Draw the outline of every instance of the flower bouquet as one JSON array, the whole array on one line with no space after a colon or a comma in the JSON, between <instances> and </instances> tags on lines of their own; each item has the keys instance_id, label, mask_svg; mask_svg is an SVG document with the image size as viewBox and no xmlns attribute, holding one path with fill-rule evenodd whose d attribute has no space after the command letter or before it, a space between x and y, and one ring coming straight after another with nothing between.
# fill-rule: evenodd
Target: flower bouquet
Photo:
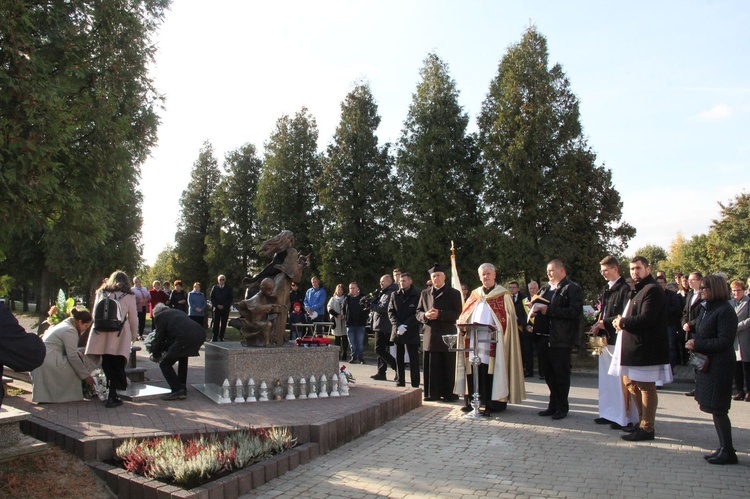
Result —
<instances>
[{"instance_id":1,"label":"flower bouquet","mask_svg":"<svg viewBox=\"0 0 750 499\"><path fill-rule=\"evenodd\" d=\"M57 299L55 305L52 306L48 312L48 323L53 326L58 324L69 317L71 311L75 305L75 300L72 298L67 298L63 290L59 290Z\"/></svg>"},{"instance_id":2,"label":"flower bouquet","mask_svg":"<svg viewBox=\"0 0 750 499\"><path fill-rule=\"evenodd\" d=\"M342 365L340 369L340 372L344 374L349 384L353 384L356 383L356 380L351 372L348 370L346 365Z\"/></svg>"}]
</instances>

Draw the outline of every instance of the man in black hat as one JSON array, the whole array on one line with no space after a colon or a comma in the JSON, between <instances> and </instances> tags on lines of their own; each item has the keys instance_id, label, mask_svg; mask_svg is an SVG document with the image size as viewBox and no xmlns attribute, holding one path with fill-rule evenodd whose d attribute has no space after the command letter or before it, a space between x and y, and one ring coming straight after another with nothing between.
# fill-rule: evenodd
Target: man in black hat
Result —
<instances>
[{"instance_id":1,"label":"man in black hat","mask_svg":"<svg viewBox=\"0 0 750 499\"><path fill-rule=\"evenodd\" d=\"M455 354L448 351L448 346L442 341L442 336L456 333L456 321L461 313L462 303L460 291L445 285L445 276L444 269L440 264L436 264L429 270L432 286L422 291L416 313L417 320L423 324L424 378L424 400L442 400L448 402L458 399L453 393L455 379Z\"/></svg>"}]
</instances>

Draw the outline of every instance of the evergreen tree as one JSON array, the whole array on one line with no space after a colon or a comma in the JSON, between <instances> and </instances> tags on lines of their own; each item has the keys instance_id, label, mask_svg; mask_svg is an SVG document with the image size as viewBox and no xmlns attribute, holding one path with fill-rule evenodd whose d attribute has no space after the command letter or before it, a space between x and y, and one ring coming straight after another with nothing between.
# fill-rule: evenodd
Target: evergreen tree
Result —
<instances>
[{"instance_id":1,"label":"evergreen tree","mask_svg":"<svg viewBox=\"0 0 750 499\"><path fill-rule=\"evenodd\" d=\"M253 144L246 144L241 147L226 154L224 165L225 174L216 191L214 210L214 218L221 229L219 238L207 240L209 267L212 275L224 274L234 276L233 284L238 286L243 276L254 273L258 267L268 262L259 262L258 249L262 242L260 238L260 229L255 202L262 163Z\"/></svg>"},{"instance_id":2,"label":"evergreen tree","mask_svg":"<svg viewBox=\"0 0 750 499\"><path fill-rule=\"evenodd\" d=\"M600 283L598 262L605 254L621 254L635 230L621 219L622 204L619 194L612 184L610 170L596 164L596 155L587 144L580 123L578 99L572 92L567 78L559 64L549 67L546 38L533 27L527 30L519 43L510 47L500 63L497 76L492 82L478 119L479 139L486 181L483 194L488 212L488 239L495 253L496 262L504 274L522 276L526 281L541 279L549 259L559 258L565 261L570 275L588 289L596 289Z\"/></svg>"},{"instance_id":3,"label":"evergreen tree","mask_svg":"<svg viewBox=\"0 0 750 499\"><path fill-rule=\"evenodd\" d=\"M320 176L320 159L317 150L318 129L314 118L304 106L292 119L286 114L277 120L276 127L265 147L265 155L255 203L260 223L261 240L265 240L284 230L291 230L295 236L295 247L302 255L318 249L321 231L319 215L316 210L318 205L317 195L313 187L314 180ZM260 262L264 265L269 262Z\"/></svg>"},{"instance_id":4,"label":"evergreen tree","mask_svg":"<svg viewBox=\"0 0 750 499\"><path fill-rule=\"evenodd\" d=\"M721 216L718 220L714 220L708 234L706 241L707 254L712 265L709 270L713 272L724 272L732 279L747 279L750 275L750 195L745 192L736 196L734 200L725 205L720 202Z\"/></svg>"},{"instance_id":5,"label":"evergreen tree","mask_svg":"<svg viewBox=\"0 0 750 499\"><path fill-rule=\"evenodd\" d=\"M331 285L336 282L358 281L363 289L375 288L379 276L390 271L392 259L387 242L393 238L390 222L392 218L394 189L391 177L388 145L379 148L376 132L381 120L377 110L377 105L367 83L358 83L341 104L341 119L323 160L322 174L316 184L320 196L321 216L324 221L321 244L321 263L320 268L323 280Z\"/></svg>"},{"instance_id":6,"label":"evergreen tree","mask_svg":"<svg viewBox=\"0 0 750 499\"><path fill-rule=\"evenodd\" d=\"M452 239L458 248L465 278L474 273L470 269L481 263L478 227L482 227L478 209L483 176L477 162L477 154L474 137L467 133L468 116L458 102L458 92L455 82L450 78L447 65L436 54L428 54L420 71L421 79L413 96L400 140L397 155L397 182L402 195L397 212L397 229L394 235L402 241L399 261L395 262L399 267L409 269L417 276L423 275L433 262L448 264Z\"/></svg>"},{"instance_id":7,"label":"evergreen tree","mask_svg":"<svg viewBox=\"0 0 750 499\"><path fill-rule=\"evenodd\" d=\"M178 278L184 282L185 287L191 286L193 282L202 282L206 286L216 280L209 275L207 259L207 241L219 239L219 226L212 221L213 208L216 201L214 197L217 186L222 179L212 145L206 140L201 148L198 158L194 163L190 181L180 200L181 211L176 236L174 269Z\"/></svg>"}]
</instances>

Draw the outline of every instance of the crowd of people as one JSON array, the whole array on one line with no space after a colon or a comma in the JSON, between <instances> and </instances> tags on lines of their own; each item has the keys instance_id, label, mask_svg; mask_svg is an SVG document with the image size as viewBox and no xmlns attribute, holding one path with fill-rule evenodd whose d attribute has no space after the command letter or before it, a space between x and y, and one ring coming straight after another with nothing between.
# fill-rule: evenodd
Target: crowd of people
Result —
<instances>
[{"instance_id":1,"label":"crowd of people","mask_svg":"<svg viewBox=\"0 0 750 499\"><path fill-rule=\"evenodd\" d=\"M538 372L550 391L548 403L538 416L559 420L568 417L572 351L579 342L584 303L583 289L571 279L563 262L556 259L547 263L547 283L528 282L525 297L517 280L500 286L495 267L487 262L478 267L479 287L457 290L446 284L446 270L438 263L427 270L430 278L423 290L416 289L414 275L397 269L380 277L378 292L363 294L358 283L337 284L330 300L316 275L304 293L292 282L288 320L291 341L295 339L294 324L330 323L340 359L363 364L367 329L373 334L377 364L373 380L389 381L389 369L397 386L408 385L423 388L423 400L453 403L463 397L463 411L480 410L487 417L525 399L525 378L534 375L534 353L536 349ZM696 398L701 411L712 414L720 448L705 457L710 464L737 464L728 412L732 400L750 402L750 301L745 283L737 279L728 284L724 275L675 274L672 282L660 271L654 276L647 258L636 256L629 263L629 277L621 275L619 259L609 256L600 261L600 273L606 282L598 306L598 318L587 334L605 338L599 361L599 417L594 421L624 432L621 438L633 442L654 440L658 402L658 387L671 382L675 365L691 363L695 368L695 389L686 394ZM34 402L51 403L81 400L83 384L93 384L92 366L101 366L109 386L106 408L123 405L117 391L127 389L126 366L132 342L144 338L147 313L151 313L153 336L151 350L171 390L166 400L186 399L188 358L197 355L206 338L206 319L209 306L213 312L212 341L223 342L234 293L221 274L207 298L197 282L188 294L180 281L155 281L147 291L137 276L132 283L123 271L114 271L97 290L92 311L74 307L68 319L48 329L42 338L47 355L32 368ZM119 330L107 329L100 320L100 309L114 300L119 312ZM9 326L13 318L3 307L4 335L9 331L8 341L19 332ZM3 358L3 364L28 368L33 362ZM455 349L445 337L455 335ZM474 397L475 380L478 386L478 397Z\"/></svg>"}]
</instances>

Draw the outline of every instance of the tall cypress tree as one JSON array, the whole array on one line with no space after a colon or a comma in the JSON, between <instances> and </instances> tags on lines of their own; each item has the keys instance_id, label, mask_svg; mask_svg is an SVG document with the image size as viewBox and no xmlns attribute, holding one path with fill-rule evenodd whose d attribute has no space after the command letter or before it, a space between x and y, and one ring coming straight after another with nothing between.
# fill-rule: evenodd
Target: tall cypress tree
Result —
<instances>
[{"instance_id":1,"label":"tall cypress tree","mask_svg":"<svg viewBox=\"0 0 750 499\"><path fill-rule=\"evenodd\" d=\"M303 254L319 248L318 242L320 237L321 226L316 209L318 205L317 195L313 187L314 180L320 175L320 159L317 149L318 129L314 118L304 106L292 119L286 114L277 120L276 127L265 147L265 155L255 204L260 222L261 239L265 240L277 234L282 230L291 230L295 235L296 240L295 247Z\"/></svg>"},{"instance_id":2,"label":"tall cypress tree","mask_svg":"<svg viewBox=\"0 0 750 499\"><path fill-rule=\"evenodd\" d=\"M622 204L619 194L612 184L610 170L596 164L596 156L586 142L580 122L578 100L571 90L569 82L559 63L549 68L546 38L533 27L527 30L519 43L510 47L500 63L497 77L492 81L478 120L479 138L486 181L483 195L488 211L489 235L498 265L506 274L523 276L527 281L543 276L547 260L560 257L568 266L568 273L591 290L599 286L598 261L607 254L621 254L635 230L621 219Z\"/></svg>"},{"instance_id":3,"label":"tall cypress tree","mask_svg":"<svg viewBox=\"0 0 750 499\"><path fill-rule=\"evenodd\" d=\"M392 256L389 252L388 242L393 236L390 223L392 217L394 186L391 178L388 145L379 148L376 131L381 119L378 114L377 105L367 83L358 83L341 104L341 119L323 160L322 174L317 184L324 223L321 253L321 272L325 282L331 283L357 280L363 289L375 288L379 276L390 271Z\"/></svg>"},{"instance_id":4,"label":"tall cypress tree","mask_svg":"<svg viewBox=\"0 0 750 499\"><path fill-rule=\"evenodd\" d=\"M255 145L246 144L241 147L226 154L224 165L225 174L216 191L214 209L214 219L220 227L220 238L207 240L209 266L212 275L221 273L233 276L236 285L240 278L251 273L266 262L258 262L258 249L261 243L260 236L260 226L255 201L263 161L257 156Z\"/></svg>"},{"instance_id":5,"label":"tall cypress tree","mask_svg":"<svg viewBox=\"0 0 750 499\"><path fill-rule=\"evenodd\" d=\"M422 79L412 99L400 141L397 156L397 181L403 195L398 212L398 235L402 240L401 261L397 264L421 275L435 261L447 266L452 239L460 250L462 266L473 267L479 261L478 227L482 226L478 210L482 177L477 161L477 153L474 137L467 133L468 116L458 102L458 91L454 80L450 78L447 64L434 54L428 54L420 71Z\"/></svg>"},{"instance_id":6,"label":"tall cypress tree","mask_svg":"<svg viewBox=\"0 0 750 499\"><path fill-rule=\"evenodd\" d=\"M180 200L181 209L178 224L178 230L175 237L176 243L175 248L176 258L174 265L177 277L183 281L185 287L190 287L195 281L203 283L206 288L215 281L215 276L210 276L207 260L207 242L210 238L216 240L219 236L219 226L213 222L213 208L216 201L214 195L221 178L218 163L212 146L207 140L201 148L198 158L194 163L190 181Z\"/></svg>"}]
</instances>

